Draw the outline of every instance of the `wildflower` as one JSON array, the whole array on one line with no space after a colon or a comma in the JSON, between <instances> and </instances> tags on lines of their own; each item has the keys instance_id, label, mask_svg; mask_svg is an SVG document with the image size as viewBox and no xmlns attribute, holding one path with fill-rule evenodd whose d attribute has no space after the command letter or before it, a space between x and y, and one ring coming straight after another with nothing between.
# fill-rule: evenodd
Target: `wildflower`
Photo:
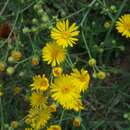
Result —
<instances>
[{"instance_id":1,"label":"wildflower","mask_svg":"<svg viewBox=\"0 0 130 130\"><path fill-rule=\"evenodd\" d=\"M19 123L16 121L12 121L11 123L11 127L14 128L18 128Z\"/></svg>"},{"instance_id":2,"label":"wildflower","mask_svg":"<svg viewBox=\"0 0 130 130\"><path fill-rule=\"evenodd\" d=\"M19 61L22 57L22 53L19 51L13 50L11 53L11 57L12 57L14 61Z\"/></svg>"},{"instance_id":3,"label":"wildflower","mask_svg":"<svg viewBox=\"0 0 130 130\"><path fill-rule=\"evenodd\" d=\"M48 89L49 85L48 80L45 76L44 73L41 77L41 75L35 75L33 78L33 82L30 86L32 87L32 90L36 90L45 91Z\"/></svg>"},{"instance_id":4,"label":"wildflower","mask_svg":"<svg viewBox=\"0 0 130 130\"><path fill-rule=\"evenodd\" d=\"M48 121L51 117L51 113L49 109L47 108L49 107L45 107L42 109L36 108L30 109L29 114L28 113L27 117L25 121L26 123L31 125L31 127L37 130L44 128Z\"/></svg>"},{"instance_id":5,"label":"wildflower","mask_svg":"<svg viewBox=\"0 0 130 130\"><path fill-rule=\"evenodd\" d=\"M89 66L94 67L92 66L96 65L96 59L92 58L91 59L90 58L88 62Z\"/></svg>"},{"instance_id":6,"label":"wildflower","mask_svg":"<svg viewBox=\"0 0 130 130\"><path fill-rule=\"evenodd\" d=\"M56 101L66 109L73 109L77 111L80 109L78 108L82 108L82 104L80 102L80 96L79 92L75 87L73 83L73 78L71 76L67 75L64 75L60 76L61 77L55 79L53 85L52 83L51 88L52 98Z\"/></svg>"},{"instance_id":7,"label":"wildflower","mask_svg":"<svg viewBox=\"0 0 130 130\"><path fill-rule=\"evenodd\" d=\"M81 92L82 91L83 92L88 88L90 79L90 76L87 70L81 69L81 71L80 71L77 69L73 69L73 73L71 73L71 75L73 78L73 82L76 87L77 85L77 88L75 89L77 89Z\"/></svg>"},{"instance_id":8,"label":"wildflower","mask_svg":"<svg viewBox=\"0 0 130 130\"><path fill-rule=\"evenodd\" d=\"M43 108L46 106L47 102L47 97L45 97L42 93L38 92L33 92L30 98L31 104L32 107L36 107Z\"/></svg>"},{"instance_id":9,"label":"wildflower","mask_svg":"<svg viewBox=\"0 0 130 130\"><path fill-rule=\"evenodd\" d=\"M100 71L97 73L97 77L102 80L105 79L106 75L106 73L102 71Z\"/></svg>"},{"instance_id":10,"label":"wildflower","mask_svg":"<svg viewBox=\"0 0 130 130\"><path fill-rule=\"evenodd\" d=\"M55 105L54 103L49 106L51 112L56 112L57 108L56 103Z\"/></svg>"},{"instance_id":11,"label":"wildflower","mask_svg":"<svg viewBox=\"0 0 130 130\"><path fill-rule=\"evenodd\" d=\"M54 76L57 77L61 76L62 72L62 68L60 67L54 67L52 71Z\"/></svg>"},{"instance_id":12,"label":"wildflower","mask_svg":"<svg viewBox=\"0 0 130 130\"><path fill-rule=\"evenodd\" d=\"M5 67L5 63L1 62L0 63L0 72L3 72L4 71L6 66Z\"/></svg>"},{"instance_id":13,"label":"wildflower","mask_svg":"<svg viewBox=\"0 0 130 130\"><path fill-rule=\"evenodd\" d=\"M62 130L61 126L59 125L52 125L48 128L46 129L48 130Z\"/></svg>"},{"instance_id":14,"label":"wildflower","mask_svg":"<svg viewBox=\"0 0 130 130\"><path fill-rule=\"evenodd\" d=\"M69 22L68 20L65 21L59 21L56 23L56 27L52 28L51 33L51 35L52 39L56 40L56 43L64 48L69 46L73 47L74 43L75 45L78 40L76 37L79 35L78 26L75 24L77 23L73 23L70 27Z\"/></svg>"},{"instance_id":15,"label":"wildflower","mask_svg":"<svg viewBox=\"0 0 130 130\"><path fill-rule=\"evenodd\" d=\"M81 123L81 118L78 116L79 117L75 117L73 121L73 126L78 127L80 127Z\"/></svg>"},{"instance_id":16,"label":"wildflower","mask_svg":"<svg viewBox=\"0 0 130 130\"><path fill-rule=\"evenodd\" d=\"M126 36L126 38L130 38L130 14L126 14L122 16L121 16L116 23L116 28L120 34L121 32L122 34L122 36Z\"/></svg>"},{"instance_id":17,"label":"wildflower","mask_svg":"<svg viewBox=\"0 0 130 130\"><path fill-rule=\"evenodd\" d=\"M49 65L50 64L53 66L59 65L61 63L65 60L66 50L67 49L64 49L60 46L59 46L54 42L50 43L47 43L45 47L43 48L42 53L43 61L47 61Z\"/></svg>"},{"instance_id":18,"label":"wildflower","mask_svg":"<svg viewBox=\"0 0 130 130\"><path fill-rule=\"evenodd\" d=\"M37 56L33 56L31 60L31 64L34 65L34 66L39 64L39 60Z\"/></svg>"}]
</instances>

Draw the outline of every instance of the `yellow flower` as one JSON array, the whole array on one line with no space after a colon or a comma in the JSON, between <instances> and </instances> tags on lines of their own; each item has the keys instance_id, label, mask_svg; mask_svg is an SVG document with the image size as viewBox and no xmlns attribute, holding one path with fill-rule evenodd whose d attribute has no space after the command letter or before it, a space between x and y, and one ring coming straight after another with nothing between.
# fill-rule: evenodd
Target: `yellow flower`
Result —
<instances>
[{"instance_id":1,"label":"yellow flower","mask_svg":"<svg viewBox=\"0 0 130 130\"><path fill-rule=\"evenodd\" d=\"M48 128L46 129L48 130L62 130L61 126L59 125L52 125Z\"/></svg>"},{"instance_id":2,"label":"yellow flower","mask_svg":"<svg viewBox=\"0 0 130 130\"><path fill-rule=\"evenodd\" d=\"M44 108L46 106L47 102L47 97L45 97L42 93L38 92L33 92L30 98L31 104L31 105L34 109L34 107Z\"/></svg>"},{"instance_id":3,"label":"yellow flower","mask_svg":"<svg viewBox=\"0 0 130 130\"><path fill-rule=\"evenodd\" d=\"M79 117L75 117L73 121L73 126L78 127L80 127L81 123L81 118Z\"/></svg>"},{"instance_id":4,"label":"yellow flower","mask_svg":"<svg viewBox=\"0 0 130 130\"><path fill-rule=\"evenodd\" d=\"M90 76L87 70L81 69L81 71L80 71L77 69L73 69L73 73L71 73L71 75L73 78L73 82L75 86L77 86L76 90L77 88L80 92L83 91L83 92L88 89L89 86Z\"/></svg>"},{"instance_id":5,"label":"yellow flower","mask_svg":"<svg viewBox=\"0 0 130 130\"><path fill-rule=\"evenodd\" d=\"M55 77L57 77L61 76L62 72L62 68L60 67L54 67L52 71L52 72Z\"/></svg>"},{"instance_id":6,"label":"yellow flower","mask_svg":"<svg viewBox=\"0 0 130 130\"><path fill-rule=\"evenodd\" d=\"M116 28L120 34L121 32L122 34L122 36L126 36L126 38L130 38L130 14L126 14L122 16L121 16L116 23Z\"/></svg>"},{"instance_id":7,"label":"yellow flower","mask_svg":"<svg viewBox=\"0 0 130 130\"><path fill-rule=\"evenodd\" d=\"M35 108L31 109L30 108L29 114L28 114L26 119L25 122L30 125L31 125L31 127L37 130L44 128L48 121L51 117L51 113L49 109L47 108L49 107L44 107L44 109Z\"/></svg>"},{"instance_id":8,"label":"yellow flower","mask_svg":"<svg viewBox=\"0 0 130 130\"><path fill-rule=\"evenodd\" d=\"M33 84L29 85L32 87L32 90L36 90L45 91L48 89L49 85L48 80L45 76L44 73L42 76L38 75L34 76L33 79Z\"/></svg>"},{"instance_id":9,"label":"yellow flower","mask_svg":"<svg viewBox=\"0 0 130 130\"><path fill-rule=\"evenodd\" d=\"M79 40L76 38L79 34L78 27L76 24L77 23L73 23L70 27L69 22L68 20L65 21L59 21L56 23L56 27L52 28L51 33L51 35L52 39L56 40L56 43L64 48L69 46L73 47L73 44L77 44L75 43Z\"/></svg>"},{"instance_id":10,"label":"yellow flower","mask_svg":"<svg viewBox=\"0 0 130 130\"><path fill-rule=\"evenodd\" d=\"M80 100L80 96L79 92L76 88L73 83L73 78L72 80L71 76L65 75L64 75L60 76L61 77L55 79L53 85L52 83L51 88L52 98L56 101L61 105L62 105L64 109L73 109L77 111L81 108L82 108L82 104Z\"/></svg>"},{"instance_id":11,"label":"yellow flower","mask_svg":"<svg viewBox=\"0 0 130 130\"><path fill-rule=\"evenodd\" d=\"M65 60L66 50L67 49L64 49L60 46L59 46L54 42L50 43L47 43L45 47L42 49L42 53L43 61L49 62L47 63L50 64L53 66L59 65L61 63Z\"/></svg>"},{"instance_id":12,"label":"yellow flower","mask_svg":"<svg viewBox=\"0 0 130 130\"><path fill-rule=\"evenodd\" d=\"M11 52L11 57L12 57L14 61L19 61L22 57L22 53L20 51L14 50Z\"/></svg>"}]
</instances>

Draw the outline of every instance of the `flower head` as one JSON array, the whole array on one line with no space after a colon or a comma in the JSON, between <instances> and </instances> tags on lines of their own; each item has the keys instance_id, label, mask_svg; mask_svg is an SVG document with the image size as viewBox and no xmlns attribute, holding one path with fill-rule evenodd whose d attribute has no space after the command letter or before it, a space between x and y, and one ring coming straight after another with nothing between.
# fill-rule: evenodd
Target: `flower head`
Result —
<instances>
[{"instance_id":1,"label":"flower head","mask_svg":"<svg viewBox=\"0 0 130 130\"><path fill-rule=\"evenodd\" d=\"M121 32L122 34L122 36L126 36L126 38L130 38L130 14L126 14L122 16L121 16L116 23L116 28L120 34Z\"/></svg>"},{"instance_id":2,"label":"flower head","mask_svg":"<svg viewBox=\"0 0 130 130\"><path fill-rule=\"evenodd\" d=\"M26 123L31 125L31 127L37 130L44 128L47 123L47 122L51 117L51 113L49 109L47 108L49 107L44 107L44 109L35 108L31 109L30 110L28 115L27 116L26 120L25 121Z\"/></svg>"},{"instance_id":3,"label":"flower head","mask_svg":"<svg viewBox=\"0 0 130 130\"><path fill-rule=\"evenodd\" d=\"M66 50L67 49L64 49L60 46L59 46L54 42L50 43L47 43L45 47L42 49L42 53L43 61L47 61L49 65L50 63L52 66L56 66L58 63L58 65L64 61L65 60Z\"/></svg>"},{"instance_id":4,"label":"flower head","mask_svg":"<svg viewBox=\"0 0 130 130\"><path fill-rule=\"evenodd\" d=\"M38 92L33 92L30 98L31 104L31 105L34 109L34 107L44 108L46 106L47 102L47 97L45 97L42 93Z\"/></svg>"},{"instance_id":5,"label":"flower head","mask_svg":"<svg viewBox=\"0 0 130 130\"><path fill-rule=\"evenodd\" d=\"M46 130L62 130L61 126L59 125L52 125Z\"/></svg>"},{"instance_id":6,"label":"flower head","mask_svg":"<svg viewBox=\"0 0 130 130\"><path fill-rule=\"evenodd\" d=\"M56 23L56 27L52 28L51 32L51 36L55 41L56 39L57 44L63 47L64 48L69 46L73 47L74 43L75 45L78 40L76 37L79 35L78 26L77 27L76 23L73 23L70 27L69 22L68 20L65 21L59 21Z\"/></svg>"},{"instance_id":7,"label":"flower head","mask_svg":"<svg viewBox=\"0 0 130 130\"><path fill-rule=\"evenodd\" d=\"M57 77L61 76L62 72L62 68L60 67L54 67L52 71L54 76Z\"/></svg>"},{"instance_id":8,"label":"flower head","mask_svg":"<svg viewBox=\"0 0 130 130\"><path fill-rule=\"evenodd\" d=\"M80 71L77 69L73 69L73 73L71 73L71 75L73 78L73 82L76 87L77 85L77 87L76 90L77 88L80 92L83 91L84 92L88 87L89 86L90 76L87 70L81 69L81 71Z\"/></svg>"},{"instance_id":9,"label":"flower head","mask_svg":"<svg viewBox=\"0 0 130 130\"><path fill-rule=\"evenodd\" d=\"M32 90L36 90L45 91L47 90L49 85L48 80L45 76L44 73L41 77L41 75L35 75L33 78L33 82L30 86L32 87Z\"/></svg>"},{"instance_id":10,"label":"flower head","mask_svg":"<svg viewBox=\"0 0 130 130\"><path fill-rule=\"evenodd\" d=\"M63 106L63 108L68 109L73 109L77 111L81 108L82 108L82 104L80 100L80 96L79 92L76 88L73 83L73 80L71 76L67 75L63 75L59 77L60 78L55 79L53 85L52 83L51 88L52 98L58 102L59 104Z\"/></svg>"}]
</instances>

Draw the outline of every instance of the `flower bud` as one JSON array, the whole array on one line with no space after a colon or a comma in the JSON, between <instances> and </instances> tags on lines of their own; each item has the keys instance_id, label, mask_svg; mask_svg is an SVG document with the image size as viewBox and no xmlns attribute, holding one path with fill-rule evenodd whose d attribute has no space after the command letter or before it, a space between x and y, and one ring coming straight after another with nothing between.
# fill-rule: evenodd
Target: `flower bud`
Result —
<instances>
[{"instance_id":1,"label":"flower bud","mask_svg":"<svg viewBox=\"0 0 130 130\"><path fill-rule=\"evenodd\" d=\"M78 127L80 127L81 123L81 118L78 116L79 117L75 117L73 121L73 126Z\"/></svg>"},{"instance_id":2,"label":"flower bud","mask_svg":"<svg viewBox=\"0 0 130 130\"><path fill-rule=\"evenodd\" d=\"M97 73L97 77L101 80L105 79L106 75L106 73L102 71L100 71Z\"/></svg>"},{"instance_id":3,"label":"flower bud","mask_svg":"<svg viewBox=\"0 0 130 130\"><path fill-rule=\"evenodd\" d=\"M14 74L15 70L15 68L13 67L8 67L6 70L7 75L11 76L12 75Z\"/></svg>"},{"instance_id":4,"label":"flower bud","mask_svg":"<svg viewBox=\"0 0 130 130\"><path fill-rule=\"evenodd\" d=\"M90 58L88 62L89 66L94 67L92 66L96 65L96 60L93 58L91 58L91 60Z\"/></svg>"}]
</instances>

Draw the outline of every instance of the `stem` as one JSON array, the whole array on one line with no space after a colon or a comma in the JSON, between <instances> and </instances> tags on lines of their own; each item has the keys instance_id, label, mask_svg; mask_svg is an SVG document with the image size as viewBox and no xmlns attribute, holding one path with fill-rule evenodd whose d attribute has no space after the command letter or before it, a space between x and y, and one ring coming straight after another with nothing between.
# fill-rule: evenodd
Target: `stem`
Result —
<instances>
[{"instance_id":1,"label":"stem","mask_svg":"<svg viewBox=\"0 0 130 130\"><path fill-rule=\"evenodd\" d=\"M87 44L84 33L83 32L82 30L81 34L82 32L83 41L84 41L87 52L88 52L89 58L92 58L91 53Z\"/></svg>"},{"instance_id":2,"label":"stem","mask_svg":"<svg viewBox=\"0 0 130 130\"><path fill-rule=\"evenodd\" d=\"M6 8L10 0L7 0L0 12L0 15L1 17Z\"/></svg>"},{"instance_id":3,"label":"stem","mask_svg":"<svg viewBox=\"0 0 130 130\"><path fill-rule=\"evenodd\" d=\"M86 12L80 24L83 28L83 26L84 22L90 11L92 6L93 6L93 4L98 0L93 0L88 6L89 8Z\"/></svg>"},{"instance_id":4,"label":"stem","mask_svg":"<svg viewBox=\"0 0 130 130\"><path fill-rule=\"evenodd\" d=\"M59 124L59 126L62 122L64 114L65 111L63 110L60 117Z\"/></svg>"},{"instance_id":5,"label":"stem","mask_svg":"<svg viewBox=\"0 0 130 130\"><path fill-rule=\"evenodd\" d=\"M2 102L2 98L0 96L0 109L1 121L1 130L4 130L4 120L3 109Z\"/></svg>"}]
</instances>

